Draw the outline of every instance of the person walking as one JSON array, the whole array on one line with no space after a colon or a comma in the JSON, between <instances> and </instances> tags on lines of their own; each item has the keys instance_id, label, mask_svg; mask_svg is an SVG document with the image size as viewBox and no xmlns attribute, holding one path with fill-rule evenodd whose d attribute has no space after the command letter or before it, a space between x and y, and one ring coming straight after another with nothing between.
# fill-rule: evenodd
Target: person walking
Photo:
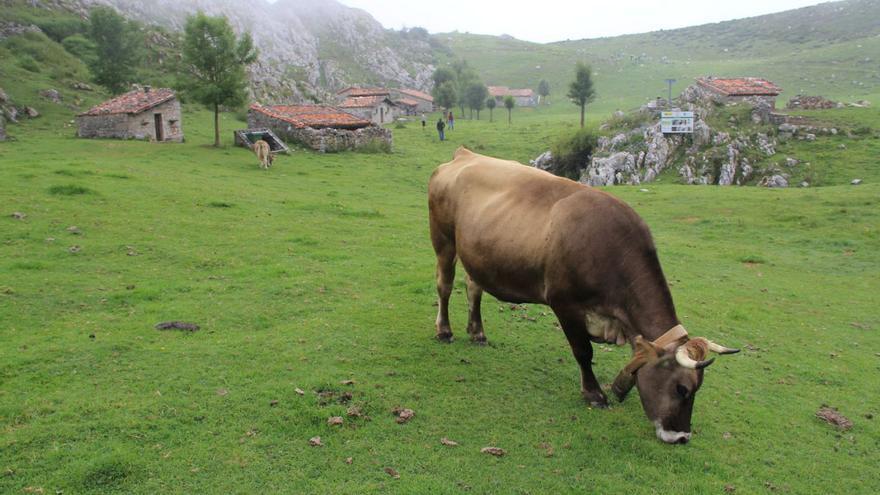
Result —
<instances>
[{"instance_id":1,"label":"person walking","mask_svg":"<svg viewBox=\"0 0 880 495\"><path fill-rule=\"evenodd\" d=\"M439 134L439 138L440 142L445 140L444 130L446 126L446 125L443 121L442 117L438 119L436 126Z\"/></svg>"},{"instance_id":2,"label":"person walking","mask_svg":"<svg viewBox=\"0 0 880 495\"><path fill-rule=\"evenodd\" d=\"M447 122L450 130L454 130L454 124L455 122L453 112L450 110L448 114Z\"/></svg>"},{"instance_id":3,"label":"person walking","mask_svg":"<svg viewBox=\"0 0 880 495\"><path fill-rule=\"evenodd\" d=\"M421 116L421 124L423 132L425 131L426 127L426 117L425 113L422 113Z\"/></svg>"}]
</instances>

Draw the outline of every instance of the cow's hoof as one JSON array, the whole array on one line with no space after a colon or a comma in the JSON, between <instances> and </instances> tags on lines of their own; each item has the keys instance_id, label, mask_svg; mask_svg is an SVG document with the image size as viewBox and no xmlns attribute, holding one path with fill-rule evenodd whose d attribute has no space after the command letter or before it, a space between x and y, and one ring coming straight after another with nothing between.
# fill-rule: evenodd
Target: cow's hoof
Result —
<instances>
[{"instance_id":1,"label":"cow's hoof","mask_svg":"<svg viewBox=\"0 0 880 495\"><path fill-rule=\"evenodd\" d=\"M442 332L444 333L440 333L436 334L436 336L437 340L443 343L451 343L453 340L453 334L448 332Z\"/></svg>"},{"instance_id":2,"label":"cow's hoof","mask_svg":"<svg viewBox=\"0 0 880 495\"><path fill-rule=\"evenodd\" d=\"M480 334L480 335L471 336L470 340L473 344L480 345L482 346L487 345L487 339L484 335Z\"/></svg>"},{"instance_id":3,"label":"cow's hoof","mask_svg":"<svg viewBox=\"0 0 880 495\"><path fill-rule=\"evenodd\" d=\"M604 393L600 391L596 392L592 392L584 391L583 394L585 400L589 403L590 407L601 408L599 409L609 408L608 400Z\"/></svg>"}]
</instances>

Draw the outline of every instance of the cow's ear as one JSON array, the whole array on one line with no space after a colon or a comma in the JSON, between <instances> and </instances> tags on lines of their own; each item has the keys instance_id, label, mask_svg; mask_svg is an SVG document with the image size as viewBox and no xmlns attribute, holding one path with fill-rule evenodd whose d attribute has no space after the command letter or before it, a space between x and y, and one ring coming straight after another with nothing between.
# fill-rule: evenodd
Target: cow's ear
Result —
<instances>
[{"instance_id":1,"label":"cow's ear","mask_svg":"<svg viewBox=\"0 0 880 495\"><path fill-rule=\"evenodd\" d=\"M635 337L634 342L634 348L635 354L639 355L640 354L645 361L648 362L655 360L663 353L663 349L659 347L652 342L646 340L640 335Z\"/></svg>"}]
</instances>

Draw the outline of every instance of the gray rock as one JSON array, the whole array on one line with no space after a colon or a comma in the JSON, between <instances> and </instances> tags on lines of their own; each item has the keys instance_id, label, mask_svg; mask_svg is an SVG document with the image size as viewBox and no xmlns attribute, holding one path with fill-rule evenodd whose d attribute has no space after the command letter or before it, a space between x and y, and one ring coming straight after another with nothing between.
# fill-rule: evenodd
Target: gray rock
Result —
<instances>
[{"instance_id":1,"label":"gray rock","mask_svg":"<svg viewBox=\"0 0 880 495\"><path fill-rule=\"evenodd\" d=\"M805 140L810 141L815 141L816 139L816 138L815 134L809 133L804 136L804 138Z\"/></svg>"},{"instance_id":2,"label":"gray rock","mask_svg":"<svg viewBox=\"0 0 880 495\"><path fill-rule=\"evenodd\" d=\"M593 157L591 163L582 173L580 182L593 186L608 186L620 183L631 183L633 175L638 181L638 172L634 155L627 152L619 152L606 157Z\"/></svg>"},{"instance_id":3,"label":"gray rock","mask_svg":"<svg viewBox=\"0 0 880 495\"><path fill-rule=\"evenodd\" d=\"M809 182L805 181L804 181L799 185L803 188L805 188L810 186Z\"/></svg>"},{"instance_id":4,"label":"gray rock","mask_svg":"<svg viewBox=\"0 0 880 495\"><path fill-rule=\"evenodd\" d=\"M797 132L797 126L787 123L783 123L778 126L778 131L781 132L787 133L794 134Z\"/></svg>"},{"instance_id":5,"label":"gray rock","mask_svg":"<svg viewBox=\"0 0 880 495\"><path fill-rule=\"evenodd\" d=\"M773 175L768 178L765 178L764 185L769 188L787 188L789 184L787 179L784 176L776 174L778 175Z\"/></svg>"},{"instance_id":6,"label":"gray rock","mask_svg":"<svg viewBox=\"0 0 880 495\"><path fill-rule=\"evenodd\" d=\"M30 118L36 118L40 116L40 114L37 110L32 107L24 107L24 113Z\"/></svg>"},{"instance_id":7,"label":"gray rock","mask_svg":"<svg viewBox=\"0 0 880 495\"><path fill-rule=\"evenodd\" d=\"M721 132L717 132L712 138L712 145L720 145L728 143L730 141L730 137L729 133Z\"/></svg>"},{"instance_id":8,"label":"gray rock","mask_svg":"<svg viewBox=\"0 0 880 495\"><path fill-rule=\"evenodd\" d=\"M537 157L533 160L530 160L530 164L534 167L545 171L550 169L552 165L552 153L548 150Z\"/></svg>"},{"instance_id":9,"label":"gray rock","mask_svg":"<svg viewBox=\"0 0 880 495\"><path fill-rule=\"evenodd\" d=\"M770 138L765 134L761 133L757 133L757 144L759 149L767 156L771 156L775 154L775 141Z\"/></svg>"},{"instance_id":10,"label":"gray rock","mask_svg":"<svg viewBox=\"0 0 880 495\"><path fill-rule=\"evenodd\" d=\"M40 96L54 103L58 104L62 102L63 98L61 94L57 90L53 89L46 89L39 92Z\"/></svg>"},{"instance_id":11,"label":"gray rock","mask_svg":"<svg viewBox=\"0 0 880 495\"><path fill-rule=\"evenodd\" d=\"M613 114L613 117L617 118L621 118L625 117L625 113L624 112L620 110L616 110Z\"/></svg>"},{"instance_id":12,"label":"gray rock","mask_svg":"<svg viewBox=\"0 0 880 495\"><path fill-rule=\"evenodd\" d=\"M80 82L76 82L72 84L72 88L75 89L83 91L93 91L93 88L89 85L85 83Z\"/></svg>"},{"instance_id":13,"label":"gray rock","mask_svg":"<svg viewBox=\"0 0 880 495\"><path fill-rule=\"evenodd\" d=\"M785 166L790 167L794 167L798 165L800 163L798 159L790 157L786 157L785 162Z\"/></svg>"},{"instance_id":14,"label":"gray rock","mask_svg":"<svg viewBox=\"0 0 880 495\"><path fill-rule=\"evenodd\" d=\"M627 138L626 134L620 133L615 136L611 139L608 147L610 151L613 151L620 148L627 142Z\"/></svg>"},{"instance_id":15,"label":"gray rock","mask_svg":"<svg viewBox=\"0 0 880 495\"><path fill-rule=\"evenodd\" d=\"M860 179L854 179L851 181L851 185L858 185L862 183L862 180Z\"/></svg>"},{"instance_id":16,"label":"gray rock","mask_svg":"<svg viewBox=\"0 0 880 495\"><path fill-rule=\"evenodd\" d=\"M838 149L845 149L847 148L845 144L842 143L838 145Z\"/></svg>"},{"instance_id":17,"label":"gray rock","mask_svg":"<svg viewBox=\"0 0 880 495\"><path fill-rule=\"evenodd\" d=\"M699 146L703 146L709 144L711 137L711 128L701 119L694 122L693 136L693 140L695 145Z\"/></svg>"}]
</instances>

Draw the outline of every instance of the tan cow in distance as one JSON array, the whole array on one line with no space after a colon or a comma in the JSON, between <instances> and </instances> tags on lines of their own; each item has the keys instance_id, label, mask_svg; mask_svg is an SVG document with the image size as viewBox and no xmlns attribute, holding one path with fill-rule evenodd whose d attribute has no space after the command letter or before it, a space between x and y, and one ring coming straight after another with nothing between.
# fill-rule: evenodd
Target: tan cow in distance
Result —
<instances>
[{"instance_id":1,"label":"tan cow in distance","mask_svg":"<svg viewBox=\"0 0 880 495\"><path fill-rule=\"evenodd\" d=\"M263 140L258 140L253 144L253 149L260 163L260 167L263 169L268 169L273 163L274 159L269 144Z\"/></svg>"},{"instance_id":2,"label":"tan cow in distance","mask_svg":"<svg viewBox=\"0 0 880 495\"><path fill-rule=\"evenodd\" d=\"M690 338L680 322L647 225L631 207L606 192L515 162L484 156L459 147L452 161L438 166L429 182L430 235L437 258L437 285L439 304L436 326L437 338L448 343L452 338L448 309L457 259L464 265L469 313L467 329L472 341L485 343L480 307L483 290L506 302L550 305L559 321L581 371L581 392L593 406L605 407L608 402L592 370L592 341L629 342L633 347L634 357L618 376L612 389L621 401L636 384L645 412L656 428L656 436L666 443L686 443L691 437L691 417L695 394L703 382L703 369L714 361L708 358L708 352L727 353L737 352L701 338Z\"/></svg>"}]
</instances>

